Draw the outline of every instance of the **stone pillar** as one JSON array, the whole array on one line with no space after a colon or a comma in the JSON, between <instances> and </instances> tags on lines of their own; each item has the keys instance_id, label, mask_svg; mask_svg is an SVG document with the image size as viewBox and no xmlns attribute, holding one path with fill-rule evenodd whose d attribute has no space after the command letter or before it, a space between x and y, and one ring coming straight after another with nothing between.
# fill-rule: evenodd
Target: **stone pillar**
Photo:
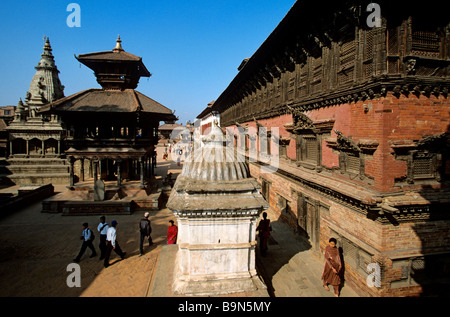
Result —
<instances>
[{"instance_id":1,"label":"stone pillar","mask_svg":"<svg viewBox=\"0 0 450 317\"><path fill-rule=\"evenodd\" d=\"M61 140L58 140L58 146L57 153L59 157L61 154Z\"/></svg>"},{"instance_id":2,"label":"stone pillar","mask_svg":"<svg viewBox=\"0 0 450 317\"><path fill-rule=\"evenodd\" d=\"M121 160L117 160L117 186L121 186L122 177L121 176L121 162L122 162Z\"/></svg>"},{"instance_id":3,"label":"stone pillar","mask_svg":"<svg viewBox=\"0 0 450 317\"><path fill-rule=\"evenodd\" d=\"M69 186L72 187L74 186L74 159L73 157L69 157Z\"/></svg>"},{"instance_id":4,"label":"stone pillar","mask_svg":"<svg viewBox=\"0 0 450 317\"><path fill-rule=\"evenodd\" d=\"M26 155L28 158L29 154L29 140L26 140Z\"/></svg>"},{"instance_id":5,"label":"stone pillar","mask_svg":"<svg viewBox=\"0 0 450 317\"><path fill-rule=\"evenodd\" d=\"M85 173L84 170L84 158L81 158L80 161L80 181L84 181L85 180L84 173Z\"/></svg>"},{"instance_id":6,"label":"stone pillar","mask_svg":"<svg viewBox=\"0 0 450 317\"><path fill-rule=\"evenodd\" d=\"M93 160L92 163L93 168L93 172L94 184L98 179L97 171L97 167L98 161L97 160Z\"/></svg>"},{"instance_id":7,"label":"stone pillar","mask_svg":"<svg viewBox=\"0 0 450 317\"><path fill-rule=\"evenodd\" d=\"M142 156L139 160L140 166L140 186L143 187L144 185L144 162Z\"/></svg>"},{"instance_id":8,"label":"stone pillar","mask_svg":"<svg viewBox=\"0 0 450 317\"><path fill-rule=\"evenodd\" d=\"M45 157L45 141L43 140L41 140L42 146L42 156Z\"/></svg>"}]
</instances>

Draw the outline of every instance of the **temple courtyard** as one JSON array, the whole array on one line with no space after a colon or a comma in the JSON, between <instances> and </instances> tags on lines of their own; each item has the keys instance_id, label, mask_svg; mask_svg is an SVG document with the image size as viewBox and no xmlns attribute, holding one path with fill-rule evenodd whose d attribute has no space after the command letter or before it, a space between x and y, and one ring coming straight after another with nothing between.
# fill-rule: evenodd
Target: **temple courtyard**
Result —
<instances>
[{"instance_id":1,"label":"temple courtyard","mask_svg":"<svg viewBox=\"0 0 450 317\"><path fill-rule=\"evenodd\" d=\"M66 281L71 272L67 268L79 251L81 244L79 239L82 229L81 224L88 221L90 228L97 229L99 215L81 216L65 216L60 213L41 213L43 203L39 201L0 219L0 297L160 297L173 296L170 286L174 263L170 261L176 251L176 247L167 245L166 237L169 220L177 220L163 202L161 210L150 211L154 246L145 245L143 257L139 255L139 240L138 223L144 212L136 211L129 215L106 215L107 222L118 220L118 240L127 257L121 260L113 251L108 269L103 267L103 261L99 260L99 235L97 231L94 243L98 256L94 258L89 258L91 251L87 250L79 263L81 270L81 287L69 287ZM272 230L267 257L261 257L257 248L256 266L258 272L267 287L252 293L231 294L232 296L259 297L264 296L287 297L332 297L333 293L323 289L320 278L323 267L323 259L312 254L308 242L293 232L280 220L275 218L269 208L268 215L272 222ZM169 172L176 177L182 169L175 162L162 160L164 148L158 147L158 163L154 173L159 177L164 178ZM350 297L359 296L345 283L340 293L342 297ZM55 185L55 193L63 193L68 190L65 186ZM14 188L5 188L3 192L14 190Z\"/></svg>"}]
</instances>

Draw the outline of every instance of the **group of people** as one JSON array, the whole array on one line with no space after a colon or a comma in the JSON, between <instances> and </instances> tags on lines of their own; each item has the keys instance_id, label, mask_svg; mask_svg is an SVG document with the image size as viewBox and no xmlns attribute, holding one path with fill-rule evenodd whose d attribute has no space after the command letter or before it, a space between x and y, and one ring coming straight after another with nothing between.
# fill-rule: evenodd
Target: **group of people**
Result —
<instances>
[{"instance_id":1,"label":"group of people","mask_svg":"<svg viewBox=\"0 0 450 317\"><path fill-rule=\"evenodd\" d=\"M117 228L118 222L114 219L109 226L104 215L100 217L100 222L97 227L100 238L99 237L100 260L104 260L104 268L108 267L111 254L113 250L122 259L126 257L126 252L123 252L117 240ZM82 223L82 235L80 238L82 242L81 248L76 258L72 261L78 263L80 260L88 247L92 252L90 258L96 257L97 253L93 244L95 237L94 232L89 227L88 223ZM152 230L148 212L145 212L144 217L140 219L139 224L140 244L139 246L140 256L144 254L144 240L148 241L149 246L153 246L153 241L151 235ZM178 232L178 229L173 220L170 220L167 235L167 244L176 244Z\"/></svg>"},{"instance_id":2,"label":"group of people","mask_svg":"<svg viewBox=\"0 0 450 317\"><path fill-rule=\"evenodd\" d=\"M330 238L324 254L325 262L321 278L323 282L323 287L330 292L329 283L333 286L335 296L339 297L339 292L343 267L339 250L336 246L337 242L335 238ZM114 219L110 225L106 222L106 218L102 216L97 227L100 237L99 247L100 251L100 260L104 260L104 268L108 267L111 253L114 250L123 260L127 252L123 252L117 240L117 228L118 222ZM96 237L89 227L87 222L82 224L83 230L80 238L83 242L79 253L73 261L78 263L88 247L92 252L90 258L98 256L92 242ZM268 241L272 227L265 211L263 217L256 229L259 233L260 243L259 247L262 256L266 257L268 248ZM148 241L149 246L153 246L153 241L151 235L152 230L148 212L146 212L139 222L140 243L139 247L140 255L144 255L144 240ZM176 244L177 241L178 229L173 220L170 220L167 232L167 244Z\"/></svg>"}]
</instances>

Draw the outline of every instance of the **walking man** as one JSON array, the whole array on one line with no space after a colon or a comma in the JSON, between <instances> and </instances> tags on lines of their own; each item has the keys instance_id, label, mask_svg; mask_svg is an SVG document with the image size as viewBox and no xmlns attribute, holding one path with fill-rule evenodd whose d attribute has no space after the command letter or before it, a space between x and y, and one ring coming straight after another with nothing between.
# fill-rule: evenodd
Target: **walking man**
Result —
<instances>
[{"instance_id":1,"label":"walking man","mask_svg":"<svg viewBox=\"0 0 450 317\"><path fill-rule=\"evenodd\" d=\"M106 269L109 265L109 261L112 250L114 250L116 254L117 254L123 259L125 258L126 252L123 252L119 245L118 241L116 240L117 234L117 221L113 220L111 224L111 227L107 229L106 245L106 249L104 262L104 266Z\"/></svg>"},{"instance_id":2,"label":"walking man","mask_svg":"<svg viewBox=\"0 0 450 317\"><path fill-rule=\"evenodd\" d=\"M101 260L105 258L106 248L106 239L107 231L109 227L108 223L106 223L105 218L105 216L101 216L100 218L100 222L97 228L97 229L100 234L100 240L99 245L100 253L100 260Z\"/></svg>"},{"instance_id":3,"label":"walking man","mask_svg":"<svg viewBox=\"0 0 450 317\"><path fill-rule=\"evenodd\" d=\"M82 226L83 227L82 236L79 238L84 241L83 242L80 250L78 255L77 256L73 261L77 263L79 262L82 256L88 247L91 249L92 253L90 257L91 258L96 256L97 254L95 249L92 243L95 237L93 233L89 228L87 223L83 223Z\"/></svg>"},{"instance_id":4,"label":"walking man","mask_svg":"<svg viewBox=\"0 0 450 317\"><path fill-rule=\"evenodd\" d=\"M150 234L152 230L151 225L149 218L149 213L145 211L144 217L140 219L139 229L140 231L140 255L144 255L143 246L145 237L148 241L150 247L153 243L152 239Z\"/></svg>"}]
</instances>

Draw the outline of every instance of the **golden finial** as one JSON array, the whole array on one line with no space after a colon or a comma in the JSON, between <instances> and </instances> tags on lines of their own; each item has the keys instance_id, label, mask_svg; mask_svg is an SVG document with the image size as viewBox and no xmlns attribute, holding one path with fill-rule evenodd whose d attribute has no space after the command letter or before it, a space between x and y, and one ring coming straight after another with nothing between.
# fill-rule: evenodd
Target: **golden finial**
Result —
<instances>
[{"instance_id":1,"label":"golden finial","mask_svg":"<svg viewBox=\"0 0 450 317\"><path fill-rule=\"evenodd\" d=\"M122 42L120 38L120 35L118 35L118 37L116 41L116 45L114 49L112 50L115 52L117 52L124 51L121 45L121 41Z\"/></svg>"}]
</instances>

